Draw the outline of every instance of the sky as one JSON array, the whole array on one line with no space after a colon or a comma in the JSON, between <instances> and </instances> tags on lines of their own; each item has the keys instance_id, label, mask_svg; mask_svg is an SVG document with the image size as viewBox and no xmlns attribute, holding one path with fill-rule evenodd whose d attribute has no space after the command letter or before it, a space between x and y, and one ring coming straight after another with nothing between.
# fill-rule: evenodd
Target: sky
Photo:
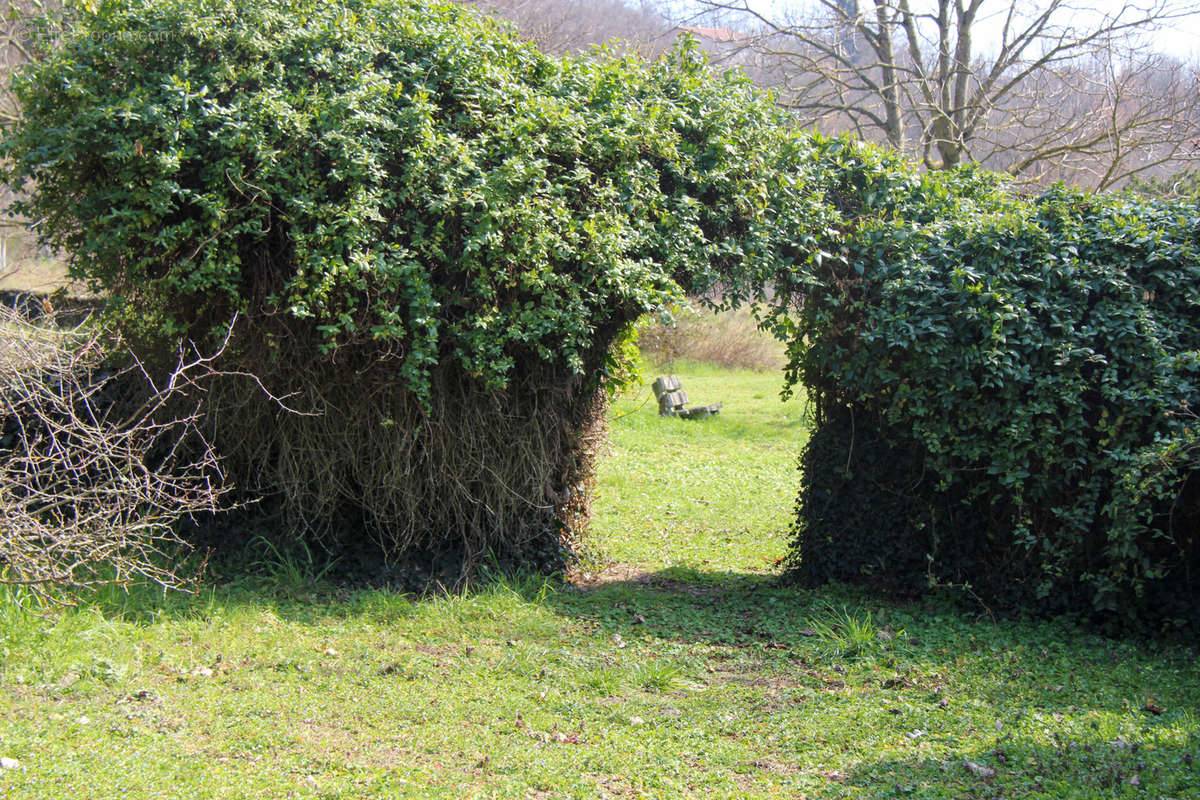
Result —
<instances>
[{"instance_id":1,"label":"sky","mask_svg":"<svg viewBox=\"0 0 1200 800\"><path fill-rule=\"evenodd\" d=\"M1161 29L1145 37L1145 45L1187 61L1200 60L1200 1L1192 5L1198 11L1189 17L1171 21ZM1082 27L1089 22L1096 24L1107 14L1116 14L1124 7L1145 7L1155 0L1065 0L1071 7L1062 17ZM1013 0L985 0L981 10L981 23L976 25L975 38L980 51L990 49L987 43L990 35L993 39L999 35L1000 24L996 16L1006 10ZM750 0L753 7L765 16L799 12L815 5L814 0ZM671 3L681 14L695 13L703 7L699 0L675 0ZM912 0L914 7L933 5L927 0ZM860 0L860 4L867 6L871 0ZM1030 2L1028 6L1043 5ZM1021 4L1026 0L1014 0Z\"/></svg>"}]
</instances>

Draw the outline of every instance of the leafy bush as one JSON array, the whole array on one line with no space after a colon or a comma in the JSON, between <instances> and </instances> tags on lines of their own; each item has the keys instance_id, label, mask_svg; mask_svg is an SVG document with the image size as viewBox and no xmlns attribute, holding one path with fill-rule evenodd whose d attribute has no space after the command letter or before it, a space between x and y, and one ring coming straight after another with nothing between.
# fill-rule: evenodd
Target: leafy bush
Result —
<instances>
[{"instance_id":1,"label":"leafy bush","mask_svg":"<svg viewBox=\"0 0 1200 800\"><path fill-rule=\"evenodd\" d=\"M241 485L278 500L286 518L312 532L374 539L388 552L456 548L470 564L490 549L507 552L581 520L605 374L620 374L609 347L637 317L678 297L681 287L703 291L724 271L770 272L786 206L802 197L772 165L786 138L774 106L739 77L712 75L694 45L684 44L659 64L624 57L554 60L460 7L387 0L268 0L251 4L212 0L126 0L78 6L63 42L15 83L26 118L4 141L8 181L32 191L23 208L50 244L70 254L72 274L107 292L114 310L145 341L202 336L239 317L230 351L240 370L255 375L302 415L283 413L251 387L214 392L209 407L214 437Z\"/></svg>"},{"instance_id":2,"label":"leafy bush","mask_svg":"<svg viewBox=\"0 0 1200 800\"><path fill-rule=\"evenodd\" d=\"M825 241L826 258L814 263L790 351L789 377L803 383L817 405L818 428L807 453L791 565L809 581L850 576L913 592L929 581L971 585L981 596L1003 608L1079 609L1147 618L1187 619L1195 613L1200 549L1195 409L1200 400L1200 215L1197 204L1150 202L1127 196L1093 196L1057 188L1029 203L1008 195L984 174L922 175L863 149L835 140L824 151L829 168L828 197L844 216Z\"/></svg>"}]
</instances>

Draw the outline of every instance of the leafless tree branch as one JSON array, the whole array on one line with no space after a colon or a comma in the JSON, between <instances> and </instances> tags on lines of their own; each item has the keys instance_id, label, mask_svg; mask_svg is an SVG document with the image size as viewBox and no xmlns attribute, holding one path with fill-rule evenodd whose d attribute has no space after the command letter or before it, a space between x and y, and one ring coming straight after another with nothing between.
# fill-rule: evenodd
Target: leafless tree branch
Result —
<instances>
[{"instance_id":1,"label":"leafless tree branch","mask_svg":"<svg viewBox=\"0 0 1200 800\"><path fill-rule=\"evenodd\" d=\"M146 580L178 589L187 585L168 557L182 545L174 527L183 517L214 512L226 488L218 459L199 431L202 382L219 375L212 367L226 345L204 356L193 347L181 347L175 364L157 381L139 360L119 369L112 368L113 338L89 322L67 330L8 311L0 317L0 548L0 583L25 585L44 597L54 597L54 589Z\"/></svg>"},{"instance_id":2,"label":"leafless tree branch","mask_svg":"<svg viewBox=\"0 0 1200 800\"><path fill-rule=\"evenodd\" d=\"M929 168L948 168L973 159L1030 183L1062 179L1100 189L1117 186L1134 174L1185 168L1196 156L1188 144L1200 137L1200 114L1195 103L1199 68L1153 52L1146 38L1169 23L1200 18L1200 7L1192 0L1132 0L1107 14L1067 0L1029 4L1019 0L815 0L801 12L767 11L770 6L748 0L700 0L708 11L739 30L740 61L755 78L774 87L802 121L829 132L852 130L920 157Z\"/></svg>"}]
</instances>

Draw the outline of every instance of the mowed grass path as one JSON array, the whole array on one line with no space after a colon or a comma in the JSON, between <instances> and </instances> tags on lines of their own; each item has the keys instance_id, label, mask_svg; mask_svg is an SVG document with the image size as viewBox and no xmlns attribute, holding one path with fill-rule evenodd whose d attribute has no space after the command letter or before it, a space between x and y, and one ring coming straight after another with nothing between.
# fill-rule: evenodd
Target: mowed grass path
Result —
<instances>
[{"instance_id":1,"label":"mowed grass path","mask_svg":"<svg viewBox=\"0 0 1200 800\"><path fill-rule=\"evenodd\" d=\"M932 797L953 798L1200 797L1200 680L1194 646L1106 639L1064 622L997 622L938 603L888 604L845 590L810 592L775 585L771 572L783 549L795 483L794 462L804 437L801 403L777 401L778 377L676 366L694 403L726 402L721 417L697 423L660 419L634 396L615 405L611 449L601 469L594 535L603 559L575 586L538 579L496 581L464 596L415 598L385 591L350 591L312 581L304 564L258 556L193 597L113 594L80 608L38 618L0 599L0 757L20 763L0 770L0 798L735 798Z\"/></svg>"},{"instance_id":2,"label":"mowed grass path","mask_svg":"<svg viewBox=\"0 0 1200 800\"><path fill-rule=\"evenodd\" d=\"M592 535L606 557L625 567L661 568L677 565L707 572L772 572L785 552L786 534L797 488L796 462L808 432L803 399L780 400L781 378L777 373L730 370L702 364L684 362L646 374L647 380L670 373L680 377L692 407L724 403L719 415L696 421L660 417L650 387L624 395L611 409L610 446L600 464Z\"/></svg>"}]
</instances>

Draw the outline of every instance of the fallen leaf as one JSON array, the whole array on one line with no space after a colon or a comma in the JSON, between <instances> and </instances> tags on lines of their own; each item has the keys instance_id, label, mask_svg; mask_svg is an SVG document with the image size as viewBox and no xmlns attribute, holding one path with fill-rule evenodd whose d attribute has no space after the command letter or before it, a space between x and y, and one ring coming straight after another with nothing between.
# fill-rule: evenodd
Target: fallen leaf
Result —
<instances>
[{"instance_id":1,"label":"fallen leaf","mask_svg":"<svg viewBox=\"0 0 1200 800\"><path fill-rule=\"evenodd\" d=\"M1155 715L1161 715L1167 710L1151 700L1144 705L1142 710Z\"/></svg>"}]
</instances>

